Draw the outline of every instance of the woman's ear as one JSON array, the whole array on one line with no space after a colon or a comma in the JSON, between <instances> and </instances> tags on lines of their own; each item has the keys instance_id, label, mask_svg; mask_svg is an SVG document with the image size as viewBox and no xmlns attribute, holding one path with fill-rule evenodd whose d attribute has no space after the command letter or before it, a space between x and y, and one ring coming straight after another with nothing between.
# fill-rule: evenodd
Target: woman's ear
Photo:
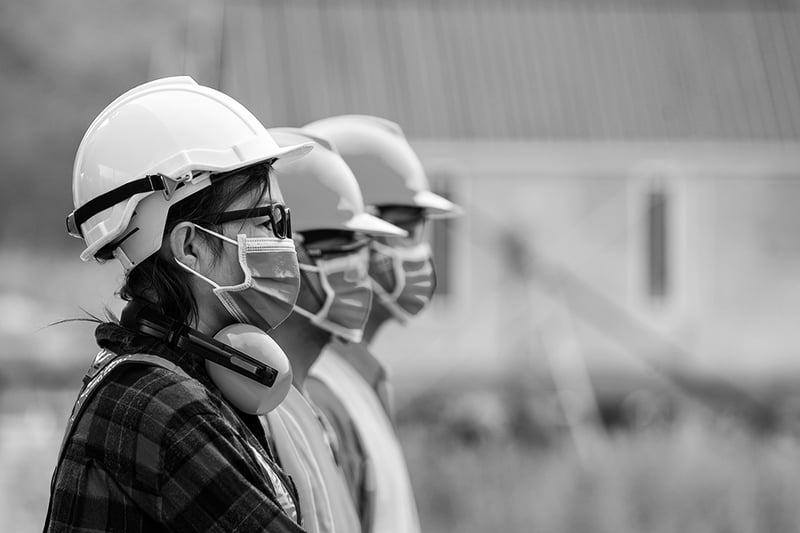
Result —
<instances>
[{"instance_id":1,"label":"woman's ear","mask_svg":"<svg viewBox=\"0 0 800 533\"><path fill-rule=\"evenodd\" d=\"M190 222L179 222L170 232L168 240L169 249L174 259L196 271L198 270L202 252L201 247L202 247L201 238L194 225Z\"/></svg>"}]
</instances>

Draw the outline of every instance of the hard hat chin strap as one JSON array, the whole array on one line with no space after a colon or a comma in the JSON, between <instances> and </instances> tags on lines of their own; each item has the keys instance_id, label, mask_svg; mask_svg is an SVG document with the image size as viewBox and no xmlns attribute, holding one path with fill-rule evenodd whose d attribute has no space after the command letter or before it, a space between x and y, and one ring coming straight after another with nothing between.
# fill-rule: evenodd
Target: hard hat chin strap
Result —
<instances>
[{"instance_id":1,"label":"hard hat chin strap","mask_svg":"<svg viewBox=\"0 0 800 533\"><path fill-rule=\"evenodd\" d=\"M137 194L158 191L168 191L167 178L159 174L152 174L140 179L129 182L94 198L75 210L67 216L66 223L68 233L72 236L78 238L83 238L82 224L95 215L115 205L128 199Z\"/></svg>"},{"instance_id":2,"label":"hard hat chin strap","mask_svg":"<svg viewBox=\"0 0 800 533\"><path fill-rule=\"evenodd\" d=\"M116 246L112 253L114 258L118 260L122 265L125 272L127 272L132 269L135 265L121 247Z\"/></svg>"}]
</instances>

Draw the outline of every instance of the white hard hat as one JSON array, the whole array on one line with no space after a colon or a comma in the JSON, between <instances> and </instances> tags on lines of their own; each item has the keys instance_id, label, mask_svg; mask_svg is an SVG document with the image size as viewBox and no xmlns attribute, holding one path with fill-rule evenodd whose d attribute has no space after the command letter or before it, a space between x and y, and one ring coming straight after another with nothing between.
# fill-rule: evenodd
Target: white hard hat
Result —
<instances>
[{"instance_id":1,"label":"white hard hat","mask_svg":"<svg viewBox=\"0 0 800 533\"><path fill-rule=\"evenodd\" d=\"M348 230L363 233L370 236L405 236L408 232L366 212L359 184L348 166L328 140L297 128L273 128L268 131L281 147L313 142L314 148L308 156L290 165L276 165L274 173L284 197L291 210L293 231L300 232L315 230Z\"/></svg>"},{"instance_id":2,"label":"white hard hat","mask_svg":"<svg viewBox=\"0 0 800 533\"><path fill-rule=\"evenodd\" d=\"M405 137L399 125L383 118L365 115L342 115L314 121L303 128L328 139L333 143L356 177L367 205L376 206L407 206L423 208L428 216L445 217L460 214L461 209L447 199L432 192L422 164Z\"/></svg>"},{"instance_id":3,"label":"white hard hat","mask_svg":"<svg viewBox=\"0 0 800 533\"><path fill-rule=\"evenodd\" d=\"M168 210L174 204L210 185L212 175L280 158L296 158L311 150L311 144L279 147L261 123L236 100L218 91L199 85L190 77L180 76L156 80L131 89L108 105L89 127L77 151L73 173L73 197L75 209L67 218L68 232L85 240L86 248L80 256L84 261L115 256L128 270L160 249Z\"/></svg>"}]
</instances>

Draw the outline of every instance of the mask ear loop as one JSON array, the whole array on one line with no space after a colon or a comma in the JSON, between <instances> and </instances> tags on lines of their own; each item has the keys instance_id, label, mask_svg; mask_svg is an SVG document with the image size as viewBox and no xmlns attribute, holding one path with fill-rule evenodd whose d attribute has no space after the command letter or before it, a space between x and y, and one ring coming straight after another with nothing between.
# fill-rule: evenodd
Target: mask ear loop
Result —
<instances>
[{"instance_id":1,"label":"mask ear loop","mask_svg":"<svg viewBox=\"0 0 800 533\"><path fill-rule=\"evenodd\" d=\"M318 312L313 313L296 304L293 311L308 319L318 327L347 342L362 342L364 324L368 319L368 313L364 316L364 320L360 328L358 333L332 321L328 315L336 297L336 292L330 284L324 272L317 265L306 265L301 263L301 274L306 279L311 279L307 273L312 272L317 272L319 276L319 281L323 288L322 291L327 296ZM306 251L302 243L298 243L298 250L302 249L305 255Z\"/></svg>"},{"instance_id":2,"label":"mask ear loop","mask_svg":"<svg viewBox=\"0 0 800 533\"><path fill-rule=\"evenodd\" d=\"M203 275L189 267L178 259L174 257L174 261L183 269L197 277L203 280L210 285L215 289L219 289L221 286L209 278Z\"/></svg>"},{"instance_id":3,"label":"mask ear loop","mask_svg":"<svg viewBox=\"0 0 800 533\"><path fill-rule=\"evenodd\" d=\"M192 274L203 280L216 289L219 289L221 286L209 278L201 274L182 262L178 259L174 258L175 262L182 268ZM206 233L238 246L238 243L226 236L205 228L194 223L194 227Z\"/></svg>"},{"instance_id":4,"label":"mask ear loop","mask_svg":"<svg viewBox=\"0 0 800 533\"><path fill-rule=\"evenodd\" d=\"M331 290L330 297L321 286L321 280L319 284L316 279L309 274L315 272L318 274L320 281L323 275L319 268L315 266L304 264L300 261L301 287L301 291L303 283L306 283L313 298L319 305L319 310L315 312L309 311L296 302L293 311L308 319L313 323L318 323L321 315L329 306L335 296ZM304 249L301 244L297 250L303 249L302 255L307 257ZM324 294L324 298L321 302L320 293ZM298 261L300 258L301 253L298 253Z\"/></svg>"},{"instance_id":5,"label":"mask ear loop","mask_svg":"<svg viewBox=\"0 0 800 533\"><path fill-rule=\"evenodd\" d=\"M309 270L302 267L307 266L316 267L315 263L308 253L301 239L297 239L295 247L300 267L301 283L306 283L312 295L322 309L326 304L327 296L319 281L309 275Z\"/></svg>"},{"instance_id":6,"label":"mask ear loop","mask_svg":"<svg viewBox=\"0 0 800 533\"><path fill-rule=\"evenodd\" d=\"M399 252L394 247L375 241L374 241L369 244L374 250L387 256L391 261L393 274L395 279L395 285L390 292L383 288L374 278L370 277L373 281L373 285L380 287L378 292L383 294L390 301L394 303L402 292L405 286L406 280L405 271L403 267L403 262Z\"/></svg>"},{"instance_id":7,"label":"mask ear loop","mask_svg":"<svg viewBox=\"0 0 800 533\"><path fill-rule=\"evenodd\" d=\"M388 309L394 318L404 325L408 324L412 316L400 307L397 300L405 285L405 272L402 267L402 262L394 248L377 241L370 242L371 252L375 251L383 254L391 260L393 273L395 278L395 285L391 292L387 291L375 278L370 275L369 277L374 295L378 298L382 305Z\"/></svg>"},{"instance_id":8,"label":"mask ear loop","mask_svg":"<svg viewBox=\"0 0 800 533\"><path fill-rule=\"evenodd\" d=\"M238 242L224 235L205 228L199 225L194 224L195 228L196 228L206 233L214 236L222 240L238 246Z\"/></svg>"}]
</instances>

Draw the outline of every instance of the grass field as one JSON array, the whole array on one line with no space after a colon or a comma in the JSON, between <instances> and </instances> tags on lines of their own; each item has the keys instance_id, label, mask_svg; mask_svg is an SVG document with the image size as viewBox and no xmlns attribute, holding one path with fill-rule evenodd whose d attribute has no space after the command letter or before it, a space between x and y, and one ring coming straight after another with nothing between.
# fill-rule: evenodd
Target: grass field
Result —
<instances>
[{"instance_id":1,"label":"grass field","mask_svg":"<svg viewBox=\"0 0 800 533\"><path fill-rule=\"evenodd\" d=\"M528 532L610 533L647 532L659 533L722 532L733 533L800 532L800 447L795 439L786 435L758 436L741 429L735 421L688 415L667 426L614 434L594 440L586 457L580 457L567 439L543 449L526 447L515 441L501 439L474 446L455 446L436 439L427 427L407 428L402 434L425 528L429 532L483 533L493 531Z\"/></svg>"}]
</instances>

